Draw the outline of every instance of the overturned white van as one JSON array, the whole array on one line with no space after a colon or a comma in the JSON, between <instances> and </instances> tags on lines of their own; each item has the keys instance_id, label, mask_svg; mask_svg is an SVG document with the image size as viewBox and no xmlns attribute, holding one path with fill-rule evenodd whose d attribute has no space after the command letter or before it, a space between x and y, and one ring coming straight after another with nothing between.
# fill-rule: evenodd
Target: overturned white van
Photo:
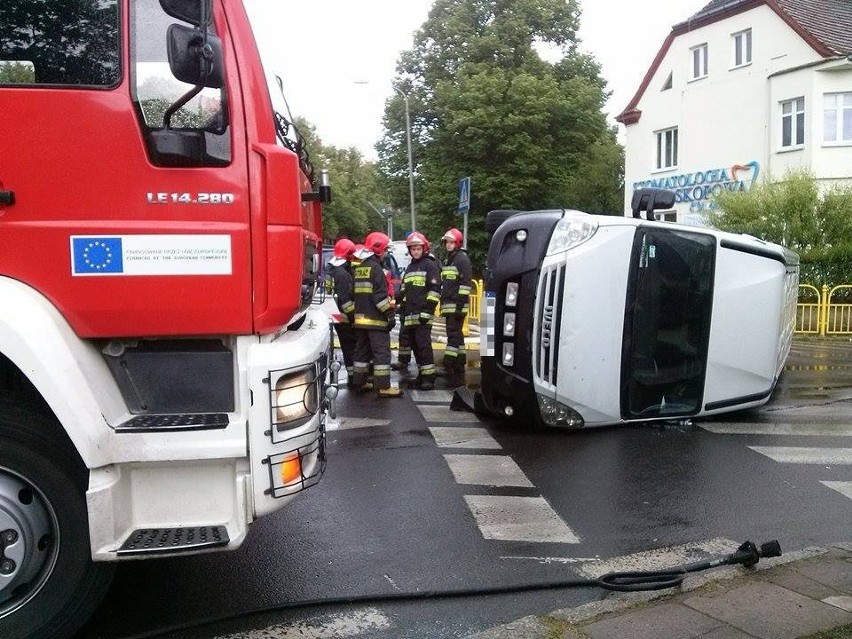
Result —
<instances>
[{"instance_id":1,"label":"overturned white van","mask_svg":"<svg viewBox=\"0 0 852 639\"><path fill-rule=\"evenodd\" d=\"M749 236L640 218L639 213L667 200L666 192L648 189L636 194L633 217L591 215L567 209L513 213L496 228L489 247L481 337L482 373L481 395L486 410L522 422L572 428L708 415L761 405L769 399L788 354L793 333L798 286L798 256L784 247Z\"/></svg>"}]
</instances>

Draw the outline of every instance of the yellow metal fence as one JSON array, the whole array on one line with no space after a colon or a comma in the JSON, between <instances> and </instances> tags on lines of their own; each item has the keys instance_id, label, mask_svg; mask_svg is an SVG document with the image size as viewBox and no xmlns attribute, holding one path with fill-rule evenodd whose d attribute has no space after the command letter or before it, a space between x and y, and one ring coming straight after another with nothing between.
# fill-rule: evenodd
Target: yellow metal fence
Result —
<instances>
[{"instance_id":1,"label":"yellow metal fence","mask_svg":"<svg viewBox=\"0 0 852 639\"><path fill-rule=\"evenodd\" d=\"M852 285L839 285L831 288L824 284L821 288L807 284L799 284L799 300L797 306L796 323L795 332L801 334L810 334L823 336L830 335L845 335L852 334Z\"/></svg>"}]
</instances>

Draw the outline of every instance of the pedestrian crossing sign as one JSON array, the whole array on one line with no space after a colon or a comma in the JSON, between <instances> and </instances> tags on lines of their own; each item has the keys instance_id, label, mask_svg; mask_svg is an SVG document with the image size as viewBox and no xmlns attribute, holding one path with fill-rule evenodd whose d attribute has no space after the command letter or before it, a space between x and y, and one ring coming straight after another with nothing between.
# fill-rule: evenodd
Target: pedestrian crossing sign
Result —
<instances>
[{"instance_id":1,"label":"pedestrian crossing sign","mask_svg":"<svg viewBox=\"0 0 852 639\"><path fill-rule=\"evenodd\" d=\"M470 201L470 177L464 177L459 182L459 200L458 213L466 213L469 211Z\"/></svg>"}]
</instances>

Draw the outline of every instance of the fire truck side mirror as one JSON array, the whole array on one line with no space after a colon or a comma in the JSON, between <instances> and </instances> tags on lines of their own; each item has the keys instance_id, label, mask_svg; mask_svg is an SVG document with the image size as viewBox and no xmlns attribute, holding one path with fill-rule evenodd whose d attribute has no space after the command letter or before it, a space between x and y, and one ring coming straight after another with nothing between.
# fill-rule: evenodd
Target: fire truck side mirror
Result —
<instances>
[{"instance_id":1,"label":"fire truck side mirror","mask_svg":"<svg viewBox=\"0 0 852 639\"><path fill-rule=\"evenodd\" d=\"M198 30L180 24L171 24L167 32L167 51L170 68L174 77L180 81L196 86L212 88L221 88L224 83L223 63L221 41L216 35L206 34L206 43L203 42Z\"/></svg>"},{"instance_id":2,"label":"fire truck side mirror","mask_svg":"<svg viewBox=\"0 0 852 639\"><path fill-rule=\"evenodd\" d=\"M207 0L203 3L196 0L160 0L160 4L163 10L170 16L197 26L201 25L205 15L210 16L209 3ZM202 4L206 4L207 12L202 11Z\"/></svg>"}]
</instances>

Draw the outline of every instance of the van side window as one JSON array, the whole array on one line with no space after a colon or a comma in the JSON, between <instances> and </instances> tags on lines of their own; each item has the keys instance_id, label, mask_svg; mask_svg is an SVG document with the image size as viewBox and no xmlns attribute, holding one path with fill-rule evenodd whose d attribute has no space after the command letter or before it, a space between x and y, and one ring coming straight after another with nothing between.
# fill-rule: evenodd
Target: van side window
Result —
<instances>
[{"instance_id":1,"label":"van side window","mask_svg":"<svg viewBox=\"0 0 852 639\"><path fill-rule=\"evenodd\" d=\"M41 0L1 0L0 5L0 85L69 86L83 88L109 88L118 85L121 76L120 61L119 5L117 0L78 0L74 2L45 2Z\"/></svg>"},{"instance_id":2,"label":"van side window","mask_svg":"<svg viewBox=\"0 0 852 639\"><path fill-rule=\"evenodd\" d=\"M143 132L148 139L149 156L153 164L174 166L160 158L151 150L150 133L164 128L164 120L168 109L194 87L172 76L168 60L166 33L171 24L193 26L167 15L156 0L137 0L133 5L131 20L131 92ZM230 127L228 104L225 89L206 88L171 115L170 128L178 130L195 131L204 136L205 157L191 166L220 166L229 164L231 160ZM212 24L208 32L216 33Z\"/></svg>"}]
</instances>

